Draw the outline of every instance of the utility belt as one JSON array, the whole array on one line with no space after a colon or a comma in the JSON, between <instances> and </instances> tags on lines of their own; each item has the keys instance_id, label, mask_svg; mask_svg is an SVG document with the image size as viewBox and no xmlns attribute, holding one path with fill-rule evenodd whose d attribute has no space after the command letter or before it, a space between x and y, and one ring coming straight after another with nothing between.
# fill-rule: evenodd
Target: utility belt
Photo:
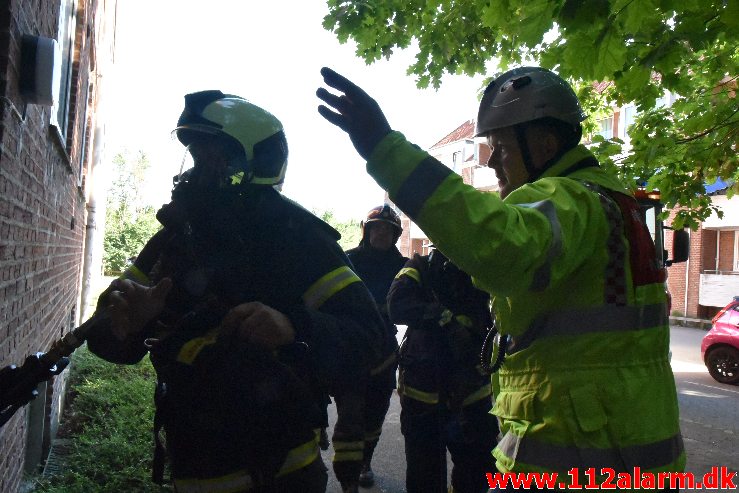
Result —
<instances>
[{"instance_id":1,"label":"utility belt","mask_svg":"<svg viewBox=\"0 0 739 493\"><path fill-rule=\"evenodd\" d=\"M186 478L173 480L176 493L227 493L248 491L257 487L269 485L272 481L266 481L256 478L245 470L240 470L233 473L217 477L204 479ZM320 429L315 429L315 438L292 449L288 453L286 458L275 477L275 479L282 477L299 470L313 463L319 456L319 441Z\"/></svg>"}]
</instances>

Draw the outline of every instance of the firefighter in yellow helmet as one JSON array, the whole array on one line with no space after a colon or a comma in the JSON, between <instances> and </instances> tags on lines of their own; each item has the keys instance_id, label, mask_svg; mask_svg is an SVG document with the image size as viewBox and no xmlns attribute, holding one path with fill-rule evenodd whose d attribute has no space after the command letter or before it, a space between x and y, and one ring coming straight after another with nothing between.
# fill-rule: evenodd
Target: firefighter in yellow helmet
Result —
<instances>
[{"instance_id":1,"label":"firefighter in yellow helmet","mask_svg":"<svg viewBox=\"0 0 739 493\"><path fill-rule=\"evenodd\" d=\"M326 425L326 395L354 385L378 358L382 323L367 289L351 269L336 241L340 236L332 228L275 190L285 177L287 145L282 125L272 114L242 98L217 91L204 91L187 95L175 134L193 158L194 167L178 179L169 202L157 215L164 228L149 241L130 268L102 295L98 310L108 315L88 341L91 351L116 363L135 363L149 353L157 373L154 478L162 481L165 445L175 491L324 492L328 475L318 450L318 430Z\"/></svg>"},{"instance_id":2,"label":"firefighter in yellow helmet","mask_svg":"<svg viewBox=\"0 0 739 493\"><path fill-rule=\"evenodd\" d=\"M491 293L499 331L512 337L504 364L497 375L498 390L493 412L500 419L502 438L493 452L500 472L558 472L558 482L565 486L574 478L568 471L593 467L599 484L611 474L675 472L684 470L685 454L680 431L675 383L668 359L669 335L664 266L657 264L653 243L634 199L618 179L604 170L587 148L579 144L584 114L571 87L553 72L539 67L518 67L495 78L484 92L477 120L477 135L486 139L492 153L487 165L497 173L500 194L479 191L463 183L460 176L392 130L377 103L359 87L330 69L321 70L325 83L343 93L340 97L321 87L316 94L328 105L318 107L322 116L348 133L359 153L368 160L367 170L397 204L459 268L471 274L477 286Z\"/></svg>"}]
</instances>

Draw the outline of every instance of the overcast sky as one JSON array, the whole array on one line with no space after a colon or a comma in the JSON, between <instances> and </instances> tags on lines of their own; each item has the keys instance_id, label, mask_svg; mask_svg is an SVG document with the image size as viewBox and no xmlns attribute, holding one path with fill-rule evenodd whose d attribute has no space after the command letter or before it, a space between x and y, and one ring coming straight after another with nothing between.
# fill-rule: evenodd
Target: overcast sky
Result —
<instances>
[{"instance_id":1,"label":"overcast sky","mask_svg":"<svg viewBox=\"0 0 739 493\"><path fill-rule=\"evenodd\" d=\"M118 2L116 57L106 91L109 115L106 136L108 159L125 148L132 152L143 150L151 159L150 200L156 206L168 200L172 176L178 171L182 148L170 135L184 103L184 94L205 89L218 89L241 96L275 114L284 124L290 152L284 193L312 210L332 210L340 219L360 218L372 207L382 202L383 192L365 172L364 164L343 132L324 121L316 111L319 102L314 93L322 82L319 69L328 65L358 83L379 101L392 127L426 149L476 113L477 93L483 78L446 77L440 91L416 89L414 78L404 74L413 59L410 52L368 66L354 55L354 44L340 45L335 36L321 27L327 8L324 0L259 1L249 0L126 0Z\"/></svg>"}]
</instances>

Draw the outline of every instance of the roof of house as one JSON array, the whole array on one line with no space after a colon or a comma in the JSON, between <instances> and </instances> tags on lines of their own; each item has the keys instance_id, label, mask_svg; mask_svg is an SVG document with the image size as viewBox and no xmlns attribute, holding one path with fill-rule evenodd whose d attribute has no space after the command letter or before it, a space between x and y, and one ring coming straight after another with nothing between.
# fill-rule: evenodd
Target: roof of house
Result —
<instances>
[{"instance_id":1,"label":"roof of house","mask_svg":"<svg viewBox=\"0 0 739 493\"><path fill-rule=\"evenodd\" d=\"M455 142L466 139L471 139L474 137L475 125L475 120L467 120L439 141L430 147L430 149L434 149Z\"/></svg>"}]
</instances>

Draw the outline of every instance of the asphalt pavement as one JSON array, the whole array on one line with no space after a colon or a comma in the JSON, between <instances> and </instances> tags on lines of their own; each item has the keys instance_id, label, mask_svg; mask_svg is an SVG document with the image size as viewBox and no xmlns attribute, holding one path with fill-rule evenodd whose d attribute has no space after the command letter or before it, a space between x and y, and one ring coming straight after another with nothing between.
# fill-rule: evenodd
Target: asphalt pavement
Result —
<instances>
[{"instance_id":1,"label":"asphalt pavement","mask_svg":"<svg viewBox=\"0 0 739 493\"><path fill-rule=\"evenodd\" d=\"M671 326L671 337L672 365L677 387L680 410L680 422L687 454L686 470L700 476L711 471L713 467L725 467L732 471L739 471L739 387L717 383L711 378L701 360L700 343L705 331L695 328ZM373 460L373 468L376 474L376 484L370 488L360 488L360 493L404 493L405 463L403 440L400 430L400 407L397 393L394 393L383 427L383 432ZM330 448L322 454L324 461L329 468L329 478L328 493L342 493L339 485L330 469L333 452ZM336 418L334 405L329 408L331 429ZM739 474L733 479L739 485ZM398 336L402 338L402 328Z\"/></svg>"}]
</instances>

